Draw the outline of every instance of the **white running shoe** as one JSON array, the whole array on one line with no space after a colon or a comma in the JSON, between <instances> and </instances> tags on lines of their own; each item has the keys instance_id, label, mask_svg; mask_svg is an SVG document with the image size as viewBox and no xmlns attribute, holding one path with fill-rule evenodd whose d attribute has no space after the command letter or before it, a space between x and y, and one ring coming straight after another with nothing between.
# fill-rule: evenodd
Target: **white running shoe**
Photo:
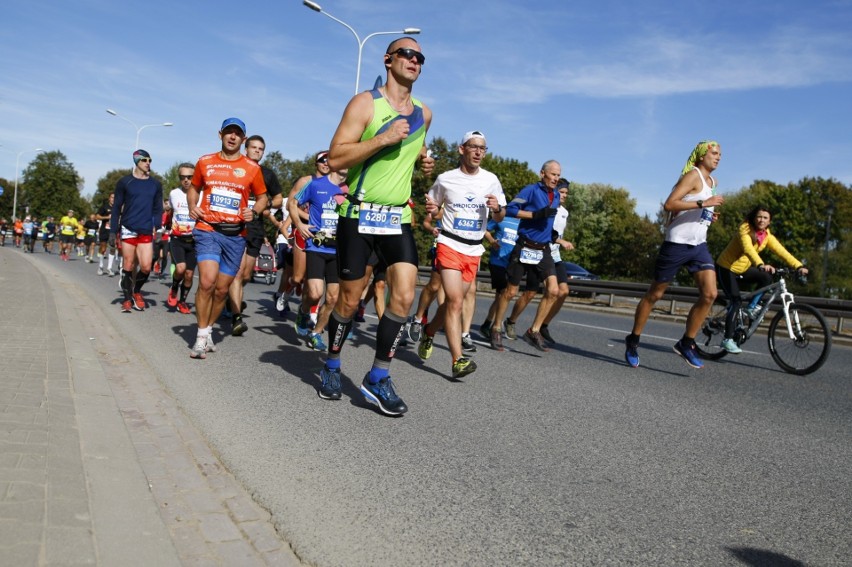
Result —
<instances>
[{"instance_id":1,"label":"white running shoe","mask_svg":"<svg viewBox=\"0 0 852 567\"><path fill-rule=\"evenodd\" d=\"M194 359L205 359L207 350L206 346L207 342L206 337L198 337L190 353L190 357Z\"/></svg>"}]
</instances>

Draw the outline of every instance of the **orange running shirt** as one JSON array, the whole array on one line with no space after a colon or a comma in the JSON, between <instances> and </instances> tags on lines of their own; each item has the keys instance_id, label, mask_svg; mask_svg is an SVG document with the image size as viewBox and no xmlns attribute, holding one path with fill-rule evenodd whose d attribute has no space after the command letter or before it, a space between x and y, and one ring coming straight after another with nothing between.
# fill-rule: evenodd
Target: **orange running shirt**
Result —
<instances>
[{"instance_id":1,"label":"orange running shirt","mask_svg":"<svg viewBox=\"0 0 852 567\"><path fill-rule=\"evenodd\" d=\"M204 222L196 223L196 229L206 231L213 230L207 223L244 223L240 211L247 207L250 195L258 196L267 193L261 169L257 163L243 156L233 161L223 160L218 152L202 156L196 164L192 184L201 191L201 201L200 206L204 214Z\"/></svg>"}]
</instances>

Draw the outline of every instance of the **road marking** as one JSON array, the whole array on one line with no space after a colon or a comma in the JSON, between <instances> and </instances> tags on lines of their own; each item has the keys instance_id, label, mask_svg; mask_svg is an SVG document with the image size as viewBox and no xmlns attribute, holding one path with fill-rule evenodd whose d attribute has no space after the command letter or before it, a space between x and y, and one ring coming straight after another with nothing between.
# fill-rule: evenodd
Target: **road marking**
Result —
<instances>
[{"instance_id":1,"label":"road marking","mask_svg":"<svg viewBox=\"0 0 852 567\"><path fill-rule=\"evenodd\" d=\"M568 321L557 321L562 324L586 328L618 333L623 333L624 329L616 329L591 325L582 324ZM650 338L668 341L676 341L680 339L670 337L647 334L643 334L641 338ZM768 356L768 354L760 352L743 349L741 354L753 354L763 356Z\"/></svg>"}]
</instances>

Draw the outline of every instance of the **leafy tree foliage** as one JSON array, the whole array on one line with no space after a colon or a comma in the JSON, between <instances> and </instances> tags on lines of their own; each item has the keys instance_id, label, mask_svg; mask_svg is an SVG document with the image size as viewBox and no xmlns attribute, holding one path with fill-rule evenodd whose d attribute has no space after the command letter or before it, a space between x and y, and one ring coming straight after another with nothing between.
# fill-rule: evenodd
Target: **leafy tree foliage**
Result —
<instances>
[{"instance_id":1,"label":"leafy tree foliage","mask_svg":"<svg viewBox=\"0 0 852 567\"><path fill-rule=\"evenodd\" d=\"M109 194L113 193L118 182L121 178L132 173L132 169L118 169L110 171L98 180L96 191L91 198L92 208L96 210L108 201Z\"/></svg>"},{"instance_id":2,"label":"leafy tree foliage","mask_svg":"<svg viewBox=\"0 0 852 567\"><path fill-rule=\"evenodd\" d=\"M91 209L87 200L82 197L81 192L83 181L73 166L62 152L58 151L38 153L23 172L23 184L19 180L18 195L19 216L23 207L28 207L31 213L43 217L50 215L57 217L63 216L69 209L73 209L79 219L90 213Z\"/></svg>"},{"instance_id":3,"label":"leafy tree foliage","mask_svg":"<svg viewBox=\"0 0 852 567\"><path fill-rule=\"evenodd\" d=\"M625 189L617 189L607 185L593 183L588 185L572 184L569 190L566 206L570 213L565 239L573 243L576 249L570 252L562 251L563 259L577 263L607 279L639 281L649 281L662 237L655 224L646 216L641 218L635 211L635 201Z\"/></svg>"},{"instance_id":4,"label":"leafy tree foliage","mask_svg":"<svg viewBox=\"0 0 852 567\"><path fill-rule=\"evenodd\" d=\"M0 195L0 218L4 218L8 221L13 221L12 216L12 210L14 198L14 180L10 181L1 177L0 178L0 186L4 190L2 195Z\"/></svg>"}]
</instances>

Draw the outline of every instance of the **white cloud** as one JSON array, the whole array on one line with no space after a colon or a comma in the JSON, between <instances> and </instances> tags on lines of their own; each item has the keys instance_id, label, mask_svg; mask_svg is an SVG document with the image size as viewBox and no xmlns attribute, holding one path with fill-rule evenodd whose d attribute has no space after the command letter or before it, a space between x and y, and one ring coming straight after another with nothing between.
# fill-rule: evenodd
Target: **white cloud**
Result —
<instances>
[{"instance_id":1,"label":"white cloud","mask_svg":"<svg viewBox=\"0 0 852 567\"><path fill-rule=\"evenodd\" d=\"M541 103L555 96L574 95L601 98L628 97L653 97L702 92L798 87L831 82L852 81L852 63L848 39L845 35L820 33L801 28L783 28L762 39L735 38L697 34L688 40L668 35L651 35L635 36L607 49L593 48L586 50L573 49L549 54L548 63L529 64L529 59L515 55L500 57L500 64L481 71L470 83L476 85L475 96L470 90L462 97L469 100L472 96L496 105Z\"/></svg>"}]
</instances>

